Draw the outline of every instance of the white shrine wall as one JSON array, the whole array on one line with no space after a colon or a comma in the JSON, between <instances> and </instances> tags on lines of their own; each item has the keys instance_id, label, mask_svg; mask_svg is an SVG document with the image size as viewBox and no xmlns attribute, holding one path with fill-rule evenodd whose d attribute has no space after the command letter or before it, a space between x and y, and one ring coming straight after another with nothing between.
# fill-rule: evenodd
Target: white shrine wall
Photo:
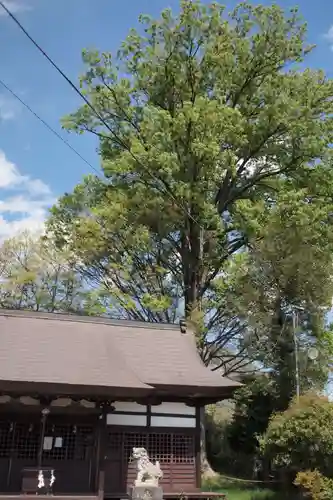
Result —
<instances>
[{"instance_id":1,"label":"white shrine wall","mask_svg":"<svg viewBox=\"0 0 333 500\"><path fill-rule=\"evenodd\" d=\"M172 428L196 428L196 408L192 407L180 402L164 402L159 405L152 405L148 406L139 404L134 402L113 402L114 410L107 415L107 425L147 427Z\"/></svg>"}]
</instances>

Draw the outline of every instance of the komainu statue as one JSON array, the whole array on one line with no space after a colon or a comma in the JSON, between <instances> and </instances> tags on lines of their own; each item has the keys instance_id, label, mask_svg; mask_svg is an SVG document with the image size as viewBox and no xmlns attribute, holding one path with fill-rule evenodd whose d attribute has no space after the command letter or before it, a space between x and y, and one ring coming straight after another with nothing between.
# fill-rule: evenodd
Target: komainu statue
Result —
<instances>
[{"instance_id":1,"label":"komainu statue","mask_svg":"<svg viewBox=\"0 0 333 500\"><path fill-rule=\"evenodd\" d=\"M159 486L159 482L163 477L163 473L157 460L154 465L150 460L147 452L145 448L133 448L132 457L137 463L137 477L135 481L135 486L150 486L157 487Z\"/></svg>"}]
</instances>

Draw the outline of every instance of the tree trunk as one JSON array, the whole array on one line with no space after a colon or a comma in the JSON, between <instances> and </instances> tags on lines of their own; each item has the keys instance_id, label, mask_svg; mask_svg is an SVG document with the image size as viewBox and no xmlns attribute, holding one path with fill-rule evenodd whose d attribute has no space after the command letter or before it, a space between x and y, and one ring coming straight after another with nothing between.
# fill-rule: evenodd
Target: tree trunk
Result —
<instances>
[{"instance_id":1,"label":"tree trunk","mask_svg":"<svg viewBox=\"0 0 333 500\"><path fill-rule=\"evenodd\" d=\"M201 329L199 324L202 319L200 315L201 311L202 295L203 257L202 253L203 241L203 236L202 229L190 219L188 222L189 232L184 231L182 238L182 259L184 288L185 310L185 315L196 331L197 340L200 344ZM205 407L200 408L200 453L201 473L203 478L211 478L218 475L212 468L207 457L206 444Z\"/></svg>"},{"instance_id":2,"label":"tree trunk","mask_svg":"<svg viewBox=\"0 0 333 500\"><path fill-rule=\"evenodd\" d=\"M203 406L200 410L200 451L201 471L202 477L205 479L215 477L218 475L212 468L207 457L206 446L206 437L205 414L205 410Z\"/></svg>"}]
</instances>

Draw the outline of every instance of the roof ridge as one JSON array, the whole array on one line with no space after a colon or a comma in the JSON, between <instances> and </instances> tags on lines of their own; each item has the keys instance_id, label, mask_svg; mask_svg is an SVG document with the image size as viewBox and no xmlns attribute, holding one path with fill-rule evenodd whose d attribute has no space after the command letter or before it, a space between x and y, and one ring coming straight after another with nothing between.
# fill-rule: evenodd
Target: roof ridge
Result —
<instances>
[{"instance_id":1,"label":"roof ridge","mask_svg":"<svg viewBox=\"0 0 333 500\"><path fill-rule=\"evenodd\" d=\"M162 323L143 321L107 318L102 316L90 316L70 313L45 312L26 310L20 310L0 309L0 316L8 317L29 318L48 320L55 320L68 322L81 323L100 324L114 326L119 326L139 328L174 330L180 333L180 328L178 324L174 323Z\"/></svg>"}]
</instances>

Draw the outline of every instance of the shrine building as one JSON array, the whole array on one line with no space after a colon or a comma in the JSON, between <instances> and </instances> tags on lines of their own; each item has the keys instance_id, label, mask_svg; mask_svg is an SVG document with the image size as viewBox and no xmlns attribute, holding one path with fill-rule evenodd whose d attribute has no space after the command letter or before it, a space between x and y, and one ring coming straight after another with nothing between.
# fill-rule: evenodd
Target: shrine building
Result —
<instances>
[{"instance_id":1,"label":"shrine building","mask_svg":"<svg viewBox=\"0 0 333 500\"><path fill-rule=\"evenodd\" d=\"M43 470L44 476L54 474L52 494L61 497L72 496L99 499L123 499L136 476L135 465L131 459L132 447L144 447L152 461L158 460L164 476L161 484L166 496L173 497L185 492L193 495L200 490L200 410L204 405L229 398L240 384L226 378L204 366L197 352L193 334L185 326L117 320L70 315L0 310L0 495L36 495L38 491L38 473Z\"/></svg>"}]
</instances>

